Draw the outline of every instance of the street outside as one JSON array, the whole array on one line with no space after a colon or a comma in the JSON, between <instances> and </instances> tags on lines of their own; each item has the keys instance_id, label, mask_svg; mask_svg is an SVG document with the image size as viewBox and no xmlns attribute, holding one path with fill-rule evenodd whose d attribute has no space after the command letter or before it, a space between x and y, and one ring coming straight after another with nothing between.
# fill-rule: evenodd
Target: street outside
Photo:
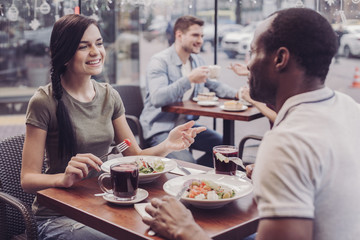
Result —
<instances>
[{"instance_id":1,"label":"street outside","mask_svg":"<svg viewBox=\"0 0 360 240\"><path fill-rule=\"evenodd\" d=\"M360 58L346 58L340 57L337 63L333 61L325 84L332 89L346 93L360 103L360 88L353 88L351 87L354 77L356 67L360 67ZM230 59L219 49L217 57L217 64L221 66L221 76L219 80L238 89L246 84L247 77L240 77L227 68L232 63L237 62L244 63L244 59ZM238 144L245 135L253 134L262 136L269 128L269 123L266 117L249 122L235 121L235 144ZM168 44L163 40L156 39L150 42L142 39L140 46L140 51L141 85L145 85L145 75L146 66L152 55L166 48ZM201 55L209 65L214 64L214 55L211 47L207 46ZM210 128L213 128L213 119L209 117L201 117L198 122ZM216 130L222 134L222 119L216 119Z\"/></svg>"}]
</instances>

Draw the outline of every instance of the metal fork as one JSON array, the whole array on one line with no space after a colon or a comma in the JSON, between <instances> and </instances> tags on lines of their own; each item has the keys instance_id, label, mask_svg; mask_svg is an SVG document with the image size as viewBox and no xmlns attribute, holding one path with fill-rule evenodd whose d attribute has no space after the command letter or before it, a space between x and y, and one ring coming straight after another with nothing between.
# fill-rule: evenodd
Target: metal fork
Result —
<instances>
[{"instance_id":1,"label":"metal fork","mask_svg":"<svg viewBox=\"0 0 360 240\"><path fill-rule=\"evenodd\" d=\"M194 181L198 181L195 179L190 179L186 180L183 184L182 187L175 197L178 200L180 200L185 191L187 190Z\"/></svg>"},{"instance_id":2,"label":"metal fork","mask_svg":"<svg viewBox=\"0 0 360 240\"><path fill-rule=\"evenodd\" d=\"M122 153L124 151L129 147L131 146L131 143L129 139L125 139L124 141L117 145L112 148L108 153L101 156L100 159L103 160L108 156L110 155Z\"/></svg>"}]
</instances>

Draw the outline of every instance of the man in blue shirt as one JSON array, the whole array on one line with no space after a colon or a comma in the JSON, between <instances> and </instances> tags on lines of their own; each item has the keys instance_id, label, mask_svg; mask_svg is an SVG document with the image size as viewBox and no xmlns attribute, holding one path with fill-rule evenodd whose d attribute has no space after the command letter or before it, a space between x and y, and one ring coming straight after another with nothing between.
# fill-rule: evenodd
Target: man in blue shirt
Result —
<instances>
[{"instance_id":1,"label":"man in blue shirt","mask_svg":"<svg viewBox=\"0 0 360 240\"><path fill-rule=\"evenodd\" d=\"M146 96L143 110L140 119L144 132L144 136L148 144L152 146L156 145L167 137L170 130L188 120L192 119L196 120L194 116L174 114L176 113L161 112L161 107L177 102L191 99L199 93L204 92L205 87L214 92L220 97L233 98L237 97L237 90L217 81L213 81L208 79L209 70L204 61L198 54L203 43L203 20L197 18L192 16L182 16L175 22L174 29L175 41L173 45L152 57L149 63L146 74ZM193 148L206 153L197 160L197 163L208 166L212 166L212 148L213 146L222 144L222 136L215 131L209 129L197 135ZM171 153L168 157L179 159L191 162L196 162L192 155L187 149L182 151Z\"/></svg>"}]
</instances>

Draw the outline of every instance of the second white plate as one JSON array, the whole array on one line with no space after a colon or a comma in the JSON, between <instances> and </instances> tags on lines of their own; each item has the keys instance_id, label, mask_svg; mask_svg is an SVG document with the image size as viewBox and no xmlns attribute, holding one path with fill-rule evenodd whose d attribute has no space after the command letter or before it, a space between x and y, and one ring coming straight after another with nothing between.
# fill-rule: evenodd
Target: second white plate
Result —
<instances>
[{"instance_id":1,"label":"second white plate","mask_svg":"<svg viewBox=\"0 0 360 240\"><path fill-rule=\"evenodd\" d=\"M244 111L248 109L248 107L244 105L242 105L242 108L234 109L228 109L223 106L225 105L221 105L220 108L221 109L225 111L229 111L234 112Z\"/></svg>"},{"instance_id":2,"label":"second white plate","mask_svg":"<svg viewBox=\"0 0 360 240\"><path fill-rule=\"evenodd\" d=\"M141 159L148 162L149 161L160 159L164 162L165 166L164 170L162 172L143 174L145 173L140 173L139 176L139 183L143 184L144 183L148 183L153 181L157 178L161 176L161 175L170 171L176 168L177 164L175 160L162 157L154 156L129 156L125 157L121 157L112 159L107 161L101 165L101 169L105 172L110 172L110 167L112 164L119 163L125 163L134 162L139 159Z\"/></svg>"},{"instance_id":3,"label":"second white plate","mask_svg":"<svg viewBox=\"0 0 360 240\"><path fill-rule=\"evenodd\" d=\"M198 101L197 104L201 106L217 106L219 103L220 102L214 101Z\"/></svg>"},{"instance_id":4,"label":"second white plate","mask_svg":"<svg viewBox=\"0 0 360 240\"><path fill-rule=\"evenodd\" d=\"M198 97L194 97L192 100L196 102L198 102L198 100L199 102ZM209 101L217 101L219 98L215 96L212 100Z\"/></svg>"},{"instance_id":5,"label":"second white plate","mask_svg":"<svg viewBox=\"0 0 360 240\"><path fill-rule=\"evenodd\" d=\"M214 200L210 200L204 199L202 200L184 197L181 198L181 200L199 208L209 209L222 207L223 206L242 197L246 196L252 192L253 188L252 184L248 181L244 179L240 178L236 176L231 176L219 174L200 174L196 175L189 175L177 177L169 180L162 186L165 192L175 197L179 191L183 188L184 183L188 180L193 179L202 181L205 180L210 180L220 185L227 186L235 191L235 196L231 198Z\"/></svg>"}]
</instances>

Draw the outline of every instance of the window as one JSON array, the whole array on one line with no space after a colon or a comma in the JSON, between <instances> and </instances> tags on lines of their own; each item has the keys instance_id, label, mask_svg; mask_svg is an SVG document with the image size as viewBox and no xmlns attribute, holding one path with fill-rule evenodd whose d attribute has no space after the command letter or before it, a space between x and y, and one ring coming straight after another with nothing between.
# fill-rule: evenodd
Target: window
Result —
<instances>
[{"instance_id":1,"label":"window","mask_svg":"<svg viewBox=\"0 0 360 240\"><path fill-rule=\"evenodd\" d=\"M170 28L179 16L190 14L200 17L205 21L204 32L204 44L201 54L209 64L216 63L222 67L222 80L235 87L239 87L246 83L246 79L236 80L236 76L226 67L232 62L247 62L249 45L255 28L258 22L277 9L302 5L320 11L333 25L336 31L341 26L344 30L343 41L340 47L341 58L331 66L328 84L335 89L343 90L353 96L353 91L348 89L352 82L355 68L359 66L359 58L353 57L360 54L359 37L352 39L360 25L360 2L355 0L349 1L317 0L186 0L107 0L101 1L89 0L4 0L0 5L0 114L7 114L25 112L27 102L37 87L48 83L50 66L49 49L49 40L53 24L58 17L80 10L82 14L93 17L99 21L101 27L107 54L106 65L102 74L93 78L113 84L132 83L144 86L146 67L152 55L166 48L172 43ZM217 27L217 38L215 42L215 23ZM217 6L217 21L215 21L215 10Z\"/></svg>"}]
</instances>

